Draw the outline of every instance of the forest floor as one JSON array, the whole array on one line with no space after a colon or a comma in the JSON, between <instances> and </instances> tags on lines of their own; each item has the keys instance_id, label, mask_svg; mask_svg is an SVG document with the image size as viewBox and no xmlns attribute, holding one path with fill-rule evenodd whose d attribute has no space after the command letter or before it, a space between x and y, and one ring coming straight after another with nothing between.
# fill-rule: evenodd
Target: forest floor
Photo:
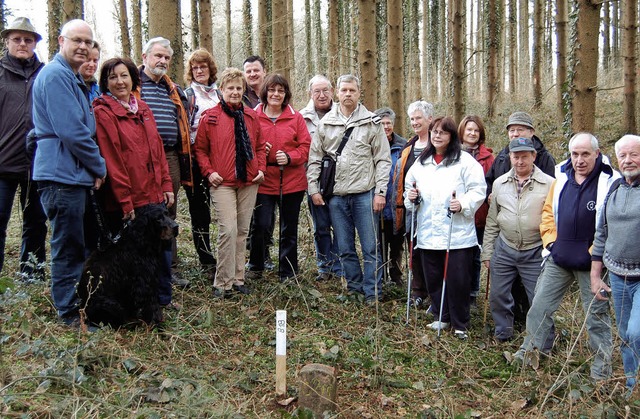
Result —
<instances>
[{"instance_id":1,"label":"forest floor","mask_svg":"<svg viewBox=\"0 0 640 419\"><path fill-rule=\"evenodd\" d=\"M411 309L410 324L405 324L406 289L387 286L383 303L369 307L360 301L342 297L344 291L339 281L315 282L316 271L310 219L306 205L301 212L299 240L300 274L293 283L281 284L273 272L260 282L249 283L253 294L234 300L214 301L211 284L199 269L191 241L186 200L181 192L179 251L183 276L192 282L191 288L174 292L174 300L183 305L182 311L169 313L163 329L112 330L107 328L88 334L58 324L47 284L25 285L17 280L19 248L19 212L16 204L8 233L5 266L0 279L0 416L29 418L108 417L160 418L169 417L308 417L296 409L300 387L297 379L299 370L308 363L322 363L335 367L338 373L338 407L334 417L355 418L411 417L426 418L444 417L475 418L532 417L558 418L573 417L639 417L640 395L636 392L628 402L624 400L624 379L618 347L619 339L615 338L613 378L597 386L589 378L590 355L579 294L573 288L556 315L557 339L551 356L542 360L538 369L521 370L507 362L503 353L515 353L523 335L507 343L496 343L488 332L483 320L485 278L477 311L473 311L469 340L460 341L447 332L439 339L425 326L433 320L422 310ZM284 398L275 396L275 310L287 309L288 321L287 375L288 393ZM534 115L541 127L538 132L558 135L550 117ZM506 141L502 122L488 128L496 133L494 152ZM550 143L549 147L559 159L565 145ZM609 131L612 141L619 134Z\"/></svg>"}]
</instances>

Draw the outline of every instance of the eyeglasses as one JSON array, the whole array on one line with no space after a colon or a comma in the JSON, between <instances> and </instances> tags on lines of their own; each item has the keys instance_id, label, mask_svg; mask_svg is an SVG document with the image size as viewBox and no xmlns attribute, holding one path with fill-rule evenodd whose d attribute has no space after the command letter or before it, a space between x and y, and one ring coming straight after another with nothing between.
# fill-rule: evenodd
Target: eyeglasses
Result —
<instances>
[{"instance_id":1,"label":"eyeglasses","mask_svg":"<svg viewBox=\"0 0 640 419\"><path fill-rule=\"evenodd\" d=\"M94 45L94 41L90 39L72 38L64 36L62 36L66 39L67 39L74 44L74 45L79 46L83 44L88 47L92 47Z\"/></svg>"},{"instance_id":2,"label":"eyeglasses","mask_svg":"<svg viewBox=\"0 0 640 419\"><path fill-rule=\"evenodd\" d=\"M508 130L508 134L517 134L519 135L526 132L530 130L530 128L523 127L520 127L516 128L511 128Z\"/></svg>"},{"instance_id":3,"label":"eyeglasses","mask_svg":"<svg viewBox=\"0 0 640 419\"><path fill-rule=\"evenodd\" d=\"M446 131L436 130L432 130L431 133L433 137L438 137L448 135L450 135L450 133Z\"/></svg>"},{"instance_id":4,"label":"eyeglasses","mask_svg":"<svg viewBox=\"0 0 640 419\"><path fill-rule=\"evenodd\" d=\"M35 39L34 38L20 37L12 37L14 38L9 38L12 42L19 45L20 44L23 42L27 45L31 45L35 43Z\"/></svg>"},{"instance_id":5,"label":"eyeglasses","mask_svg":"<svg viewBox=\"0 0 640 419\"><path fill-rule=\"evenodd\" d=\"M312 96L316 97L320 97L321 95L328 96L330 95L330 89L326 88L324 89L317 89L312 91Z\"/></svg>"},{"instance_id":6,"label":"eyeglasses","mask_svg":"<svg viewBox=\"0 0 640 419\"><path fill-rule=\"evenodd\" d=\"M206 66L192 66L192 70L193 72L204 71L209 69L209 67L205 65Z\"/></svg>"},{"instance_id":7,"label":"eyeglasses","mask_svg":"<svg viewBox=\"0 0 640 419\"><path fill-rule=\"evenodd\" d=\"M270 94L279 93L277 94L285 95L286 93L284 89L268 88L267 91Z\"/></svg>"}]
</instances>

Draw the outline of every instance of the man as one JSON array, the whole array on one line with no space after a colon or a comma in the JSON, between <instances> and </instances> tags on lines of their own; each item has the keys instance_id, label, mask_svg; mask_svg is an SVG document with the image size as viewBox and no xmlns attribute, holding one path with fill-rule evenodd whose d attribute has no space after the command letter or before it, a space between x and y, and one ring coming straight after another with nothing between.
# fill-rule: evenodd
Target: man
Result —
<instances>
[{"instance_id":1,"label":"man","mask_svg":"<svg viewBox=\"0 0 640 419\"><path fill-rule=\"evenodd\" d=\"M544 249L543 254L545 261L526 322L526 335L523 343L514 356L516 362L537 368L539 351L544 351L544 343L548 336L553 322L552 316L558 308L564 295L574 282L578 283L585 313L590 347L594 356L591 367L591 377L597 381L607 379L611 374L611 356L612 340L608 301L593 298L590 279L591 257L588 250L592 244L603 202L610 186L619 176L608 163L608 159L600 154L597 139L590 133L580 133L573 136L569 142L570 159L556 166L556 178L545 201L540 228Z\"/></svg>"},{"instance_id":2,"label":"man","mask_svg":"<svg viewBox=\"0 0 640 419\"><path fill-rule=\"evenodd\" d=\"M335 236L332 232L330 214L327 206L314 206L309 195L308 204L314 226L314 236L318 273L316 280L321 281L329 280L333 276L339 278L343 276L342 268L338 256L338 250ZM310 100L306 107L300 110L300 114L304 117L309 133L313 137L321 120L334 106L333 100L334 89L329 79L321 75L316 75L308 83Z\"/></svg>"},{"instance_id":3,"label":"man","mask_svg":"<svg viewBox=\"0 0 640 419\"><path fill-rule=\"evenodd\" d=\"M243 69L247 85L247 89L243 95L243 103L247 106L253 109L260 103L260 93L266 74L266 66L263 58L255 55L247 58L243 63Z\"/></svg>"},{"instance_id":4,"label":"man","mask_svg":"<svg viewBox=\"0 0 640 419\"><path fill-rule=\"evenodd\" d=\"M533 299L536 283L541 270L542 239L540 233L540 226L542 209L552 183L553 179L533 164L537 154L532 140L528 138L516 138L509 143L511 169L495 181L493 187L493 195L486 222L481 258L487 268L491 270L490 304L495 326L495 337L498 342L506 342L513 338L513 308L514 302L511 292L514 281L520 276L524 285L529 303Z\"/></svg>"},{"instance_id":5,"label":"man","mask_svg":"<svg viewBox=\"0 0 640 419\"><path fill-rule=\"evenodd\" d=\"M337 84L339 104L328 112L320 122L312 141L307 172L308 191L315 206L328 205L346 279L349 293L364 294L366 304L375 304L381 297L382 285L381 256L377 242L379 221L377 213L383 211L391 162L388 142L380 123L380 119L359 103L360 93L360 80L352 75L344 75L339 77ZM319 191L318 178L320 174L322 157L327 154L336 161L334 194L326 204ZM356 252L355 235L356 229L359 236L364 262L364 275ZM340 155L336 153L345 134L349 137Z\"/></svg>"},{"instance_id":6,"label":"man","mask_svg":"<svg viewBox=\"0 0 640 419\"><path fill-rule=\"evenodd\" d=\"M44 66L35 54L36 45L42 38L27 17L19 17L1 33L7 53L0 59L0 112L2 116L0 120L0 273L3 267L6 233L17 188L20 187L20 203L22 211L22 242L20 258L20 271L22 279L28 282L44 280L45 242L47 228L45 215L39 197L36 184L31 180L31 164L26 149L27 134L33 127L31 116L32 106L31 90L36 76Z\"/></svg>"},{"instance_id":7,"label":"man","mask_svg":"<svg viewBox=\"0 0 640 419\"><path fill-rule=\"evenodd\" d=\"M555 160L545 147L541 140L535 134L535 130L532 117L527 112L517 111L510 115L506 127L509 141L519 138L526 138L531 139L536 150L536 157L534 164L545 173L554 177ZM491 194L494 181L500 176L508 172L511 168L508 145L499 153L485 177L487 186L487 192L488 202L491 203ZM517 324L522 325L525 321L527 312L529 308L529 302L528 297L522 282L520 279L516 279L513 285L512 293L515 301L514 310L514 317Z\"/></svg>"},{"instance_id":8,"label":"man","mask_svg":"<svg viewBox=\"0 0 640 419\"><path fill-rule=\"evenodd\" d=\"M389 274L391 282L398 286L402 286L402 259L404 235L404 230L394 232L393 212L396 208L391 196L393 189L393 179L394 171L402 150L407 143L406 139L393 132L396 115L394 111L386 106L373 112L380 118L383 129L389 143L391 160L391 169L389 175L387 188L386 203L382 215L383 219L381 232L381 236L383 263L388 264ZM382 268L387 270L387 265Z\"/></svg>"},{"instance_id":9,"label":"man","mask_svg":"<svg viewBox=\"0 0 640 419\"><path fill-rule=\"evenodd\" d=\"M169 40L161 37L156 37L148 41L143 48L143 64L140 69L141 84L139 93L141 98L149 105L155 118L163 143L173 185L173 191L176 204L168 208L170 217L175 220L177 211L178 194L181 182L188 186L192 185L191 172L191 159L189 125L187 112L186 97L178 85L172 82L167 74L173 53ZM178 260L176 242L175 238L171 240L172 250L171 282L176 286L184 288L190 285L188 281L180 277L177 271ZM182 174L180 162L181 157L186 160Z\"/></svg>"},{"instance_id":10,"label":"man","mask_svg":"<svg viewBox=\"0 0 640 419\"><path fill-rule=\"evenodd\" d=\"M91 27L84 21L77 19L68 22L64 25L58 38L60 50L49 64L44 67L36 79L33 88L33 119L37 141L34 163L34 180L38 181L41 201L51 225L51 292L54 304L61 319L68 326L79 326L79 301L76 291L85 258L85 230L83 224L87 199L91 188L99 189L104 182L106 171L105 163L93 138L95 134L95 121L88 102L88 90L78 72L80 67L86 60L93 43L93 33Z\"/></svg>"},{"instance_id":11,"label":"man","mask_svg":"<svg viewBox=\"0 0 640 419\"><path fill-rule=\"evenodd\" d=\"M640 319L636 314L640 308L640 252L640 238L637 233L640 229L640 154L640 135L625 135L614 145L619 167L624 178L612 186L603 208L596 233L592 251L590 280L592 292L597 300L607 300L606 293L612 292L619 336L622 342L620 347L624 370L626 376L627 398L629 398L636 386L640 359ZM602 279L603 264L607 268L611 287L607 286Z\"/></svg>"},{"instance_id":12,"label":"man","mask_svg":"<svg viewBox=\"0 0 640 419\"><path fill-rule=\"evenodd\" d=\"M89 53L88 59L80 68L80 74L85 82L89 90L89 97L90 103L101 94L98 82L95 74L98 68L98 64L100 57L100 45L94 40L94 44Z\"/></svg>"}]
</instances>

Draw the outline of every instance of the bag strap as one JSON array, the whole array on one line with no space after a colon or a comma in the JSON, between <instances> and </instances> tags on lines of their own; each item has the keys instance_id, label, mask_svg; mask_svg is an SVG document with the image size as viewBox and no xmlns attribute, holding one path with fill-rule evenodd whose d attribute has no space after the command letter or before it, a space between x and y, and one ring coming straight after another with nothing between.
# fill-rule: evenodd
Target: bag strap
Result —
<instances>
[{"instance_id":1,"label":"bag strap","mask_svg":"<svg viewBox=\"0 0 640 419\"><path fill-rule=\"evenodd\" d=\"M344 134L341 142L337 151L336 152L336 156L340 156L346 144L350 137L352 132L355 127L353 126L346 130Z\"/></svg>"}]
</instances>

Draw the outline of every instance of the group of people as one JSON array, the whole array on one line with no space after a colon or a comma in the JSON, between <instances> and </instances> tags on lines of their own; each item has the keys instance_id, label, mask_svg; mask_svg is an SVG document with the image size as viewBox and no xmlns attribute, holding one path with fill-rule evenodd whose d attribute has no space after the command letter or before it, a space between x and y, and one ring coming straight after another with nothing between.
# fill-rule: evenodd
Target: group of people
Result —
<instances>
[{"instance_id":1,"label":"group of people","mask_svg":"<svg viewBox=\"0 0 640 419\"><path fill-rule=\"evenodd\" d=\"M471 306L479 293L481 264L490 271L490 303L497 341L510 341L514 335L514 310L520 297L528 307L525 340L513 358L523 365L537 365L537 354L550 352L554 338L553 317L571 283L579 283L593 357L591 376L598 381L610 377L612 345L608 292L612 292L628 388L635 387L640 350L640 256L637 235L632 234L640 219L635 212L640 181L640 136L626 135L614 145L622 177L599 150L598 141L591 133L577 133L569 142L570 158L558 165L536 135L532 117L524 112L513 112L506 125L509 142L495 158L486 144L485 126L478 116L466 116L458 125L451 117L435 117L432 104L418 100L407 107L414 136L407 140L394 133L395 113L387 107L371 112L360 102L360 80L351 74L339 77L335 89L328 78L317 74L308 83L309 104L298 112L290 105L292 94L288 81L280 74L267 74L265 63L259 56L248 57L241 69L227 67L220 75L211 53L199 48L187 59L184 90L167 75L173 52L169 41L161 37L150 39L143 48L143 66L137 67L128 57L105 60L96 79L100 51L90 26L80 19L65 23L58 38L60 51L46 67L35 56L35 46L41 37L27 18L18 18L1 33L7 51L0 61L1 118L0 127L0 242L3 262L6 231L15 194L19 186L24 225L19 269L26 280L42 280L48 219L51 227L51 291L58 314L66 325L78 325L80 307L75 289L86 256L105 232L95 230L88 204L97 195L109 233L116 234L123 224L153 206L166 206L175 219L178 192L183 186L188 200L194 244L201 266L213 279L213 297L221 299L251 292L244 279L258 280L269 266L275 226L275 209L279 207L278 274L282 282L298 275L297 239L300 210L306 192L313 223L319 281L345 277L348 294L361 295L367 304L376 304L383 295L383 272L388 271L391 283L403 284L402 251L407 241L411 260L411 299L416 308L431 300L432 330L452 328L455 336L466 340ZM158 300L165 309L180 309L172 300L172 285L187 286L189 282L180 277L175 240L164 245ZM323 194L319 180L328 157L335 164L333 194ZM215 256L210 240L211 203L218 228ZM608 269L610 284L603 277L603 267Z\"/></svg>"}]
</instances>

